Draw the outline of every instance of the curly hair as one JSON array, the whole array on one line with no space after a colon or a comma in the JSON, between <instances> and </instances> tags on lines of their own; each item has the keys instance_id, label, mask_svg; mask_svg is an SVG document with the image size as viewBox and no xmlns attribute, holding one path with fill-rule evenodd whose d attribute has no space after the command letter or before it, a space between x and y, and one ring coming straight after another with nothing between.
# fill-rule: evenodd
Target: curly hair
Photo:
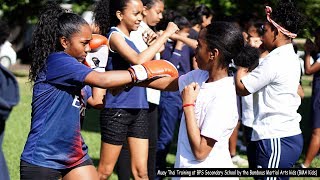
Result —
<instances>
[{"instance_id":1,"label":"curly hair","mask_svg":"<svg viewBox=\"0 0 320 180\"><path fill-rule=\"evenodd\" d=\"M209 50L217 49L221 52L222 58L222 63L223 67L228 67L233 60L236 65L240 65L244 67L249 67L258 61L259 57L259 50L248 45L246 45L241 31L235 24L228 22L219 21L215 21L206 27L207 31L205 37L206 42Z\"/></svg>"},{"instance_id":2,"label":"curly hair","mask_svg":"<svg viewBox=\"0 0 320 180\"><path fill-rule=\"evenodd\" d=\"M63 49L59 40L63 36L68 39L75 33L80 31L82 25L89 25L82 17L76 14L72 13L68 13L63 9L55 2L50 2L41 10L38 22L34 31L30 49L32 60L29 73L29 81L35 81L40 71L44 68L46 68L46 59L48 55L54 52L62 51Z\"/></svg>"},{"instance_id":3,"label":"curly hair","mask_svg":"<svg viewBox=\"0 0 320 180\"><path fill-rule=\"evenodd\" d=\"M0 46L5 42L10 34L10 30L8 25L7 22L6 22L2 20L0 20Z\"/></svg>"},{"instance_id":4,"label":"curly hair","mask_svg":"<svg viewBox=\"0 0 320 180\"><path fill-rule=\"evenodd\" d=\"M93 13L94 21L95 24L99 29L100 34L105 35L108 33L110 26L110 10L109 8L110 4L110 0L99 0L101 1L97 1L94 7Z\"/></svg>"},{"instance_id":5,"label":"curly hair","mask_svg":"<svg viewBox=\"0 0 320 180\"><path fill-rule=\"evenodd\" d=\"M282 26L289 31L298 34L301 28L305 23L305 17L301 14L297 8L291 0L280 0L277 6L276 6L271 14L271 18L277 23Z\"/></svg>"},{"instance_id":6,"label":"curly hair","mask_svg":"<svg viewBox=\"0 0 320 180\"><path fill-rule=\"evenodd\" d=\"M117 18L116 13L118 11L123 12L127 5L127 3L131 1L132 0L99 0L95 6L94 11L94 21L97 26L98 27L101 34L106 35L112 26L117 26L120 22L121 21Z\"/></svg>"}]
</instances>

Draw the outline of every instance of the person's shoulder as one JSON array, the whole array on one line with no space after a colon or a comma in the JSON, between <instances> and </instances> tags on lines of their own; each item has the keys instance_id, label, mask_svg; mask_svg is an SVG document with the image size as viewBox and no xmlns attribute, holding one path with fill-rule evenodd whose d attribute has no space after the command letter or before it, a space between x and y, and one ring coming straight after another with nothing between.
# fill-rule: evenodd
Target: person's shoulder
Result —
<instances>
[{"instance_id":1,"label":"person's shoulder","mask_svg":"<svg viewBox=\"0 0 320 180\"><path fill-rule=\"evenodd\" d=\"M55 52L50 54L47 59L49 60L47 61L50 61L62 59L67 59L65 58L70 59L75 59L75 58L69 55L68 54L61 51L62 52Z\"/></svg>"},{"instance_id":2,"label":"person's shoulder","mask_svg":"<svg viewBox=\"0 0 320 180\"><path fill-rule=\"evenodd\" d=\"M208 71L205 71L200 69L196 69L194 70L193 70L187 73L186 75L189 76L198 77L201 76L199 77L204 77L208 76Z\"/></svg>"},{"instance_id":3,"label":"person's shoulder","mask_svg":"<svg viewBox=\"0 0 320 180\"><path fill-rule=\"evenodd\" d=\"M110 41L111 40L111 36L117 35L115 36L122 36L122 32L120 31L121 30L116 27L111 27L108 33L107 32L107 37L109 40Z\"/></svg>"},{"instance_id":4,"label":"person's shoulder","mask_svg":"<svg viewBox=\"0 0 320 180\"><path fill-rule=\"evenodd\" d=\"M53 67L61 67L72 66L76 64L80 64L78 60L75 58L62 51L60 52L51 53L48 57L46 62L48 67L52 68Z\"/></svg>"},{"instance_id":5,"label":"person's shoulder","mask_svg":"<svg viewBox=\"0 0 320 180\"><path fill-rule=\"evenodd\" d=\"M197 31L192 28L190 28L189 34L189 38L193 39L197 39L199 34Z\"/></svg>"},{"instance_id":6,"label":"person's shoulder","mask_svg":"<svg viewBox=\"0 0 320 180\"><path fill-rule=\"evenodd\" d=\"M185 74L180 76L179 81L184 82L186 85L191 83L192 82L197 82L199 83L204 82L208 79L209 73L208 75L208 71L201 70L199 69L195 69L197 70L193 70Z\"/></svg>"}]
</instances>

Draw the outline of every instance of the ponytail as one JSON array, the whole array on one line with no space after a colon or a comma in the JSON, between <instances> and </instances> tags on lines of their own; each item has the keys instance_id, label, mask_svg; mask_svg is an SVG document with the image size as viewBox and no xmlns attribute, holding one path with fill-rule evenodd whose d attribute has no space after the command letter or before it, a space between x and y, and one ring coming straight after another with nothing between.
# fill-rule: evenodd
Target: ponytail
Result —
<instances>
[{"instance_id":1,"label":"ponytail","mask_svg":"<svg viewBox=\"0 0 320 180\"><path fill-rule=\"evenodd\" d=\"M55 2L51 2L41 11L38 23L33 34L33 38L31 44L30 51L32 58L29 77L30 81L35 81L37 77L39 72L44 68L46 68L46 59L51 53L65 50L60 43L60 38L64 37L68 39L75 33L81 32L81 26L85 25L89 25L82 17L76 14L72 13L68 13L63 9Z\"/></svg>"},{"instance_id":2,"label":"ponytail","mask_svg":"<svg viewBox=\"0 0 320 180\"><path fill-rule=\"evenodd\" d=\"M65 12L56 2L52 2L47 4L47 6L43 8L40 14L39 20L33 33L33 36L30 48L30 51L32 59L29 76L29 81L35 81L36 77L39 72L45 65L45 61L48 55L52 52L56 52L56 44L58 36L57 37L58 29L58 18Z\"/></svg>"}]
</instances>

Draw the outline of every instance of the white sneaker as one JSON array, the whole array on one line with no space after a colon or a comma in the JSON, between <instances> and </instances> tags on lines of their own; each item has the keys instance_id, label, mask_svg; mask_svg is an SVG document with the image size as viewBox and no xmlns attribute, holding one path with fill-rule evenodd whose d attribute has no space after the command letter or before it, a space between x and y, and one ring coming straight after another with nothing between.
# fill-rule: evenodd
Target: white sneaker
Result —
<instances>
[{"instance_id":1,"label":"white sneaker","mask_svg":"<svg viewBox=\"0 0 320 180\"><path fill-rule=\"evenodd\" d=\"M248 167L248 160L242 158L238 155L237 155L233 157L232 158L232 162L236 165L240 167Z\"/></svg>"}]
</instances>

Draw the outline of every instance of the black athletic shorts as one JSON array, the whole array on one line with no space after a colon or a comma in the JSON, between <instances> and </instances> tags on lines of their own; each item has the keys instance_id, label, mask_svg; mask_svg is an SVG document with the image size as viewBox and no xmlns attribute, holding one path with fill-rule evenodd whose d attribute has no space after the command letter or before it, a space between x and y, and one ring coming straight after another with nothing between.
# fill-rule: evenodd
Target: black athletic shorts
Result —
<instances>
[{"instance_id":1,"label":"black athletic shorts","mask_svg":"<svg viewBox=\"0 0 320 180\"><path fill-rule=\"evenodd\" d=\"M100 117L101 139L103 142L115 145L122 145L127 137L132 137L144 139L148 139L148 118L147 109L105 109L101 111Z\"/></svg>"},{"instance_id":2,"label":"black athletic shorts","mask_svg":"<svg viewBox=\"0 0 320 180\"><path fill-rule=\"evenodd\" d=\"M88 165L93 165L93 163L91 159L89 159L80 164L71 168L65 169L55 169L43 167L31 164L26 162L22 160L20 162L20 179L23 180L37 179L38 180L56 180L61 179L66 175L72 170L78 167L80 167Z\"/></svg>"}]
</instances>

